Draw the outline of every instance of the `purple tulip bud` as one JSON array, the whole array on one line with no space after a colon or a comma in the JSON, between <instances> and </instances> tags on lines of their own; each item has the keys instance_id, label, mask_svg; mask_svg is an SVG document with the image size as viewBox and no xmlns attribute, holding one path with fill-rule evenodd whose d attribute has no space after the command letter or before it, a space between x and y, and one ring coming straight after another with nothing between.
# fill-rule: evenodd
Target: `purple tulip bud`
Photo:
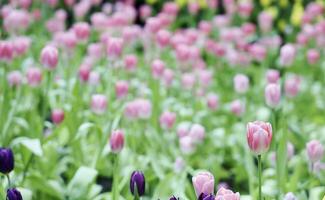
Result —
<instances>
[{"instance_id":1,"label":"purple tulip bud","mask_svg":"<svg viewBox=\"0 0 325 200\"><path fill-rule=\"evenodd\" d=\"M169 200L179 200L179 198L177 198L173 195Z\"/></svg>"},{"instance_id":2,"label":"purple tulip bud","mask_svg":"<svg viewBox=\"0 0 325 200\"><path fill-rule=\"evenodd\" d=\"M14 188L10 188L12 189L8 189L7 192L7 198L5 199L10 200L23 200L21 193L16 189Z\"/></svg>"},{"instance_id":3,"label":"purple tulip bud","mask_svg":"<svg viewBox=\"0 0 325 200\"><path fill-rule=\"evenodd\" d=\"M135 195L141 196L144 195L145 191L145 179L144 174L140 171L134 171L131 176L130 183L130 189L132 194Z\"/></svg>"},{"instance_id":4,"label":"purple tulip bud","mask_svg":"<svg viewBox=\"0 0 325 200\"><path fill-rule=\"evenodd\" d=\"M198 200L215 200L215 196L212 194L206 194L202 193L199 197Z\"/></svg>"},{"instance_id":5,"label":"purple tulip bud","mask_svg":"<svg viewBox=\"0 0 325 200\"><path fill-rule=\"evenodd\" d=\"M0 172L6 174L10 173L14 168L14 157L13 153L11 149L1 148L0 149Z\"/></svg>"}]
</instances>

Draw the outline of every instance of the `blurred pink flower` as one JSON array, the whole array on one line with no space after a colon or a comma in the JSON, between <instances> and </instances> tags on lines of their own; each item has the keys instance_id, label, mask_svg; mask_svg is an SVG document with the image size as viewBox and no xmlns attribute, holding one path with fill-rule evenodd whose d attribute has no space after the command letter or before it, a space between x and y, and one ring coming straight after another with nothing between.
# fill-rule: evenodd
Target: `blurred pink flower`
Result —
<instances>
[{"instance_id":1,"label":"blurred pink flower","mask_svg":"<svg viewBox=\"0 0 325 200\"><path fill-rule=\"evenodd\" d=\"M121 130L115 130L111 133L110 140L110 147L113 153L118 153L123 149L124 143L124 132Z\"/></svg>"},{"instance_id":2,"label":"blurred pink flower","mask_svg":"<svg viewBox=\"0 0 325 200\"><path fill-rule=\"evenodd\" d=\"M307 153L309 160L313 163L314 163L321 160L323 157L324 152L324 148L322 144L317 140L311 140L311 141L307 143L306 147L307 149Z\"/></svg>"},{"instance_id":3,"label":"blurred pink flower","mask_svg":"<svg viewBox=\"0 0 325 200\"><path fill-rule=\"evenodd\" d=\"M275 83L270 83L272 84L268 84L265 89L265 99L266 103L269 107L274 108L278 106L280 102L281 98L281 90L280 85Z\"/></svg>"},{"instance_id":4,"label":"blurred pink flower","mask_svg":"<svg viewBox=\"0 0 325 200\"><path fill-rule=\"evenodd\" d=\"M96 114L101 115L105 113L107 106L107 99L105 95L101 94L94 94L93 96L92 94L91 101L91 110Z\"/></svg>"}]
</instances>

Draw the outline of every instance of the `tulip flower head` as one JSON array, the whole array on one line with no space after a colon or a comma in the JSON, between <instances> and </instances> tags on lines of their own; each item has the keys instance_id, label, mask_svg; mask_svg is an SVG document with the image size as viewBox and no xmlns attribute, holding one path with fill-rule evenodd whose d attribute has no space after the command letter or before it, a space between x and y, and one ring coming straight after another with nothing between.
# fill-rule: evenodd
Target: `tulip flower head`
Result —
<instances>
[{"instance_id":1,"label":"tulip flower head","mask_svg":"<svg viewBox=\"0 0 325 200\"><path fill-rule=\"evenodd\" d=\"M307 153L309 160L313 163L314 163L321 160L323 157L324 152L324 148L322 144L317 140L313 140L307 143Z\"/></svg>"},{"instance_id":2,"label":"tulip flower head","mask_svg":"<svg viewBox=\"0 0 325 200\"><path fill-rule=\"evenodd\" d=\"M216 195L216 196L215 200L240 200L240 195L237 191L237 193L234 193L233 191L226 189L222 187L222 188L219 189Z\"/></svg>"},{"instance_id":3,"label":"tulip flower head","mask_svg":"<svg viewBox=\"0 0 325 200\"><path fill-rule=\"evenodd\" d=\"M12 150L8 148L0 148L0 172L4 174L7 174L11 172L14 168L14 156Z\"/></svg>"},{"instance_id":4,"label":"tulip flower head","mask_svg":"<svg viewBox=\"0 0 325 200\"><path fill-rule=\"evenodd\" d=\"M130 183L130 187L131 193L135 196L143 196L145 192L145 179L144 174L140 171L134 171L131 176Z\"/></svg>"},{"instance_id":5,"label":"tulip flower head","mask_svg":"<svg viewBox=\"0 0 325 200\"><path fill-rule=\"evenodd\" d=\"M44 47L41 52L41 62L43 65L45 67L49 69L55 69L58 63L58 51L56 47L48 45L49 46Z\"/></svg>"},{"instance_id":6,"label":"tulip flower head","mask_svg":"<svg viewBox=\"0 0 325 200\"><path fill-rule=\"evenodd\" d=\"M268 84L265 89L265 97L266 103L269 107L273 108L277 107L280 102L281 98L281 89L279 84L270 83L272 84Z\"/></svg>"},{"instance_id":7,"label":"tulip flower head","mask_svg":"<svg viewBox=\"0 0 325 200\"><path fill-rule=\"evenodd\" d=\"M213 194L214 192L214 176L209 172L201 172L192 178L192 182L196 193L197 197L200 197L202 194L206 195Z\"/></svg>"},{"instance_id":8,"label":"tulip flower head","mask_svg":"<svg viewBox=\"0 0 325 200\"><path fill-rule=\"evenodd\" d=\"M256 155L260 155L268 151L272 138L272 127L270 123L266 122L258 121L254 121L256 122L249 122L247 125L247 139L249 147L253 153L254 152Z\"/></svg>"},{"instance_id":9,"label":"tulip flower head","mask_svg":"<svg viewBox=\"0 0 325 200\"><path fill-rule=\"evenodd\" d=\"M21 193L15 188L11 188L7 190L7 195L6 199L9 200L23 200Z\"/></svg>"},{"instance_id":10,"label":"tulip flower head","mask_svg":"<svg viewBox=\"0 0 325 200\"><path fill-rule=\"evenodd\" d=\"M117 153L118 153L123 149L124 143L124 132L121 130L116 130L111 134L110 141L110 145L112 152Z\"/></svg>"}]
</instances>

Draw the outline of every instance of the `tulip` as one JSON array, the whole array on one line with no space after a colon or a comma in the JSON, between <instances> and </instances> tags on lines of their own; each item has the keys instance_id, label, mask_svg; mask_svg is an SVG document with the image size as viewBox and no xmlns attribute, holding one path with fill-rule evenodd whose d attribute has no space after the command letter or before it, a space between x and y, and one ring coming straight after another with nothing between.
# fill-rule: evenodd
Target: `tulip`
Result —
<instances>
[{"instance_id":1,"label":"tulip","mask_svg":"<svg viewBox=\"0 0 325 200\"><path fill-rule=\"evenodd\" d=\"M266 122L258 121L254 121L256 122L249 122L247 125L247 138L248 144L251 150L257 155L258 155L258 167L259 187L259 200L262 200L262 192L261 188L262 184L262 165L261 154L265 153L269 148L272 138L272 127L270 123Z\"/></svg>"},{"instance_id":2,"label":"tulip","mask_svg":"<svg viewBox=\"0 0 325 200\"><path fill-rule=\"evenodd\" d=\"M99 115L104 113L107 107L107 99L105 95L100 94L96 94L92 96L91 101L91 109L94 113Z\"/></svg>"},{"instance_id":3,"label":"tulip","mask_svg":"<svg viewBox=\"0 0 325 200\"><path fill-rule=\"evenodd\" d=\"M237 193L234 193L233 191L226 189L222 187L222 188L219 189L216 195L216 199L214 200L240 200L240 195L237 191Z\"/></svg>"},{"instance_id":4,"label":"tulip","mask_svg":"<svg viewBox=\"0 0 325 200\"><path fill-rule=\"evenodd\" d=\"M83 22L79 22L75 24L74 23L73 28L74 34L76 35L77 39L83 41L87 40L90 34L90 28L88 23Z\"/></svg>"},{"instance_id":5,"label":"tulip","mask_svg":"<svg viewBox=\"0 0 325 200\"><path fill-rule=\"evenodd\" d=\"M239 74L234 77L234 87L236 92L240 93L244 93L248 90L249 86L249 80L247 76L242 74Z\"/></svg>"},{"instance_id":6,"label":"tulip","mask_svg":"<svg viewBox=\"0 0 325 200\"><path fill-rule=\"evenodd\" d=\"M272 127L270 123L258 121L254 121L256 122L249 122L247 125L247 138L248 144L250 148L255 154L260 155L266 152L269 148L272 138Z\"/></svg>"},{"instance_id":7,"label":"tulip","mask_svg":"<svg viewBox=\"0 0 325 200\"><path fill-rule=\"evenodd\" d=\"M14 55L14 46L12 42L10 41L1 41L0 39L0 61L6 61L8 62L12 60Z\"/></svg>"},{"instance_id":8,"label":"tulip","mask_svg":"<svg viewBox=\"0 0 325 200\"><path fill-rule=\"evenodd\" d=\"M127 96L129 88L128 82L121 80L119 81L117 81L115 85L115 91L117 98L122 98L126 96Z\"/></svg>"},{"instance_id":9,"label":"tulip","mask_svg":"<svg viewBox=\"0 0 325 200\"><path fill-rule=\"evenodd\" d=\"M214 176L209 172L201 172L192 178L192 182L196 193L197 197L200 197L202 194L206 195L213 194L214 192Z\"/></svg>"},{"instance_id":10,"label":"tulip","mask_svg":"<svg viewBox=\"0 0 325 200\"><path fill-rule=\"evenodd\" d=\"M19 86L21 84L22 80L22 75L20 71L13 71L9 73L8 72L7 79L10 86Z\"/></svg>"},{"instance_id":11,"label":"tulip","mask_svg":"<svg viewBox=\"0 0 325 200\"><path fill-rule=\"evenodd\" d=\"M316 64L320 58L320 54L318 50L314 49L309 49L307 53L307 57L309 65L310 64Z\"/></svg>"},{"instance_id":12,"label":"tulip","mask_svg":"<svg viewBox=\"0 0 325 200\"><path fill-rule=\"evenodd\" d=\"M131 176L130 183L130 187L131 193L135 196L143 196L145 192L145 179L144 174L140 171L134 171Z\"/></svg>"},{"instance_id":13,"label":"tulip","mask_svg":"<svg viewBox=\"0 0 325 200\"><path fill-rule=\"evenodd\" d=\"M266 103L269 107L273 108L278 107L276 106L280 103L281 93L281 89L279 84L278 84L270 83L272 84L268 84L265 89L265 97Z\"/></svg>"},{"instance_id":14,"label":"tulip","mask_svg":"<svg viewBox=\"0 0 325 200\"><path fill-rule=\"evenodd\" d=\"M151 68L152 74L154 78L158 78L162 76L165 68L165 63L162 61L158 59L154 60L151 66Z\"/></svg>"},{"instance_id":15,"label":"tulip","mask_svg":"<svg viewBox=\"0 0 325 200\"><path fill-rule=\"evenodd\" d=\"M79 77L79 79L83 82L87 82L89 78L90 74L91 68L90 66L86 64L81 64L83 65L80 65L78 73Z\"/></svg>"},{"instance_id":16,"label":"tulip","mask_svg":"<svg viewBox=\"0 0 325 200\"><path fill-rule=\"evenodd\" d=\"M291 44L287 44L283 46L280 51L280 64L287 67L292 65L295 57L296 53L295 47Z\"/></svg>"},{"instance_id":17,"label":"tulip","mask_svg":"<svg viewBox=\"0 0 325 200\"><path fill-rule=\"evenodd\" d=\"M64 111L61 109L54 109L52 112L51 117L52 121L56 124L60 124L64 119Z\"/></svg>"},{"instance_id":18,"label":"tulip","mask_svg":"<svg viewBox=\"0 0 325 200\"><path fill-rule=\"evenodd\" d=\"M284 198L284 200L298 200L296 196L291 192L290 192L286 194Z\"/></svg>"},{"instance_id":19,"label":"tulip","mask_svg":"<svg viewBox=\"0 0 325 200\"><path fill-rule=\"evenodd\" d=\"M314 163L321 160L323 156L324 152L324 148L322 144L317 140L313 140L309 142L308 142L306 146L307 148L307 153L309 160L313 163Z\"/></svg>"},{"instance_id":20,"label":"tulip","mask_svg":"<svg viewBox=\"0 0 325 200\"><path fill-rule=\"evenodd\" d=\"M0 148L0 172L4 174L7 174L11 172L14 168L14 156L12 150L8 148Z\"/></svg>"},{"instance_id":21,"label":"tulip","mask_svg":"<svg viewBox=\"0 0 325 200\"><path fill-rule=\"evenodd\" d=\"M291 98L296 96L299 91L300 85L301 80L300 77L296 76L293 76L289 78L285 81L285 92L286 96L290 97Z\"/></svg>"},{"instance_id":22,"label":"tulip","mask_svg":"<svg viewBox=\"0 0 325 200\"><path fill-rule=\"evenodd\" d=\"M9 200L23 200L21 193L16 189L15 188L11 188L7 190L7 195L6 199Z\"/></svg>"},{"instance_id":23,"label":"tulip","mask_svg":"<svg viewBox=\"0 0 325 200\"><path fill-rule=\"evenodd\" d=\"M95 71L91 71L93 72L90 72L89 76L88 81L90 85L94 85L94 86L99 84L100 82L100 74L97 72Z\"/></svg>"},{"instance_id":24,"label":"tulip","mask_svg":"<svg viewBox=\"0 0 325 200\"><path fill-rule=\"evenodd\" d=\"M176 119L176 113L168 111L166 111L162 113L159 119L160 125L163 129L171 129L173 126Z\"/></svg>"},{"instance_id":25,"label":"tulip","mask_svg":"<svg viewBox=\"0 0 325 200\"><path fill-rule=\"evenodd\" d=\"M188 136L184 136L179 139L180 150L185 154L190 154L194 151L196 146L195 147L195 142L192 137Z\"/></svg>"},{"instance_id":26,"label":"tulip","mask_svg":"<svg viewBox=\"0 0 325 200\"><path fill-rule=\"evenodd\" d=\"M35 67L30 67L32 68L28 68L27 71L26 76L28 84L33 87L37 86L41 83L42 79L42 73L40 69Z\"/></svg>"},{"instance_id":27,"label":"tulip","mask_svg":"<svg viewBox=\"0 0 325 200\"><path fill-rule=\"evenodd\" d=\"M218 95L214 94L215 93L211 93L207 95L206 99L208 107L212 110L216 110L218 108L219 104L219 99Z\"/></svg>"},{"instance_id":28,"label":"tulip","mask_svg":"<svg viewBox=\"0 0 325 200\"><path fill-rule=\"evenodd\" d=\"M198 124L193 124L191 127L190 132L189 130L189 135L195 142L199 142L203 140L205 135L205 129L202 125Z\"/></svg>"},{"instance_id":29,"label":"tulip","mask_svg":"<svg viewBox=\"0 0 325 200\"><path fill-rule=\"evenodd\" d=\"M185 166L185 162L182 157L177 157L174 163L174 170L176 173L180 173L183 169L184 171Z\"/></svg>"},{"instance_id":30,"label":"tulip","mask_svg":"<svg viewBox=\"0 0 325 200\"><path fill-rule=\"evenodd\" d=\"M269 69L266 74L266 78L268 83L277 83L280 77L280 74L278 70L273 69Z\"/></svg>"},{"instance_id":31,"label":"tulip","mask_svg":"<svg viewBox=\"0 0 325 200\"><path fill-rule=\"evenodd\" d=\"M234 114L239 117L240 116L245 112L245 105L239 100L234 100L231 104L231 112Z\"/></svg>"},{"instance_id":32,"label":"tulip","mask_svg":"<svg viewBox=\"0 0 325 200\"><path fill-rule=\"evenodd\" d=\"M49 69L55 69L58 63L58 51L56 47L48 45L49 46L44 47L41 52L41 62L44 66L45 67Z\"/></svg>"},{"instance_id":33,"label":"tulip","mask_svg":"<svg viewBox=\"0 0 325 200\"><path fill-rule=\"evenodd\" d=\"M264 11L260 13L258 17L258 22L259 26L262 31L262 32L266 33L264 32L269 32L271 30L273 22L273 16L272 18L271 14L268 13Z\"/></svg>"},{"instance_id":34,"label":"tulip","mask_svg":"<svg viewBox=\"0 0 325 200\"><path fill-rule=\"evenodd\" d=\"M124 132L121 130L116 130L111 134L110 141L110 146L113 153L118 153L123 149L124 143Z\"/></svg>"}]
</instances>

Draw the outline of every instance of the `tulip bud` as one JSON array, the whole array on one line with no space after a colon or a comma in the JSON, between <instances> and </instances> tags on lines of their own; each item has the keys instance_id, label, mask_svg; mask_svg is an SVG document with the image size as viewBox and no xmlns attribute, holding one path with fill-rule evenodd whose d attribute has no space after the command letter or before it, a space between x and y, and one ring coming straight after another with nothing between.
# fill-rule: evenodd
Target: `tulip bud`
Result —
<instances>
[{"instance_id":1,"label":"tulip bud","mask_svg":"<svg viewBox=\"0 0 325 200\"><path fill-rule=\"evenodd\" d=\"M231 112L234 114L239 117L240 116L245 112L245 105L239 100L234 100L231 104Z\"/></svg>"},{"instance_id":2,"label":"tulip bud","mask_svg":"<svg viewBox=\"0 0 325 200\"><path fill-rule=\"evenodd\" d=\"M107 99L105 95L100 94L96 94L92 96L91 101L91 109L94 113L99 115L104 113L106 111L107 105Z\"/></svg>"},{"instance_id":3,"label":"tulip bud","mask_svg":"<svg viewBox=\"0 0 325 200\"><path fill-rule=\"evenodd\" d=\"M130 183L130 188L131 192L134 196L138 195L139 196L143 196L145 192L145 179L144 174L140 171L134 171L131 176Z\"/></svg>"},{"instance_id":4,"label":"tulip bud","mask_svg":"<svg viewBox=\"0 0 325 200\"><path fill-rule=\"evenodd\" d=\"M4 148L0 148L0 172L4 174L8 174L9 173L14 169L14 156L12 150L8 148L9 149Z\"/></svg>"},{"instance_id":5,"label":"tulip bud","mask_svg":"<svg viewBox=\"0 0 325 200\"><path fill-rule=\"evenodd\" d=\"M281 93L281 89L279 84L277 84L271 83L273 84L268 84L265 89L265 97L266 103L269 107L274 108L280 103Z\"/></svg>"},{"instance_id":6,"label":"tulip bud","mask_svg":"<svg viewBox=\"0 0 325 200\"><path fill-rule=\"evenodd\" d=\"M198 124L193 124L189 132L189 136L196 142L199 142L203 140L205 136L205 129L202 125Z\"/></svg>"},{"instance_id":7,"label":"tulip bud","mask_svg":"<svg viewBox=\"0 0 325 200\"><path fill-rule=\"evenodd\" d=\"M208 94L209 95L205 98L208 98L206 99L208 107L212 110L216 110L218 108L219 104L219 98L216 94L212 93Z\"/></svg>"},{"instance_id":8,"label":"tulip bud","mask_svg":"<svg viewBox=\"0 0 325 200\"><path fill-rule=\"evenodd\" d=\"M21 193L16 189L15 188L11 188L7 190L7 195L6 199L9 200L23 200Z\"/></svg>"},{"instance_id":9,"label":"tulip bud","mask_svg":"<svg viewBox=\"0 0 325 200\"><path fill-rule=\"evenodd\" d=\"M116 130L111 134L110 141L110 145L112 152L117 153L118 153L123 149L124 143L124 134L122 130Z\"/></svg>"},{"instance_id":10,"label":"tulip bud","mask_svg":"<svg viewBox=\"0 0 325 200\"><path fill-rule=\"evenodd\" d=\"M173 126L176 119L176 114L172 112L168 111L166 111L162 113L159 119L160 125L163 129L171 129Z\"/></svg>"},{"instance_id":11,"label":"tulip bud","mask_svg":"<svg viewBox=\"0 0 325 200\"><path fill-rule=\"evenodd\" d=\"M268 70L266 74L266 78L268 83L277 83L280 77L280 75L279 71L274 69L269 69L271 70Z\"/></svg>"},{"instance_id":12,"label":"tulip bud","mask_svg":"<svg viewBox=\"0 0 325 200\"><path fill-rule=\"evenodd\" d=\"M61 109L54 109L52 112L51 116L52 120L55 124L60 124L64 119L64 111Z\"/></svg>"},{"instance_id":13,"label":"tulip bud","mask_svg":"<svg viewBox=\"0 0 325 200\"><path fill-rule=\"evenodd\" d=\"M196 193L197 197L200 197L201 194L207 195L215 193L214 192L214 176L209 172L201 172L192 178L192 182Z\"/></svg>"},{"instance_id":14,"label":"tulip bud","mask_svg":"<svg viewBox=\"0 0 325 200\"><path fill-rule=\"evenodd\" d=\"M173 195L169 200L179 200L179 198L177 198Z\"/></svg>"},{"instance_id":15,"label":"tulip bud","mask_svg":"<svg viewBox=\"0 0 325 200\"><path fill-rule=\"evenodd\" d=\"M108 56L114 59L120 57L121 53L122 55L123 45L123 39L119 38L109 38L107 44L107 46L106 51Z\"/></svg>"},{"instance_id":16,"label":"tulip bud","mask_svg":"<svg viewBox=\"0 0 325 200\"><path fill-rule=\"evenodd\" d=\"M124 62L125 68L129 71L134 71L136 69L137 65L137 57L134 55L128 55L124 58Z\"/></svg>"},{"instance_id":17,"label":"tulip bud","mask_svg":"<svg viewBox=\"0 0 325 200\"><path fill-rule=\"evenodd\" d=\"M295 57L296 52L295 47L291 44L287 44L283 46L280 51L280 64L284 66L288 66L287 67L292 65Z\"/></svg>"},{"instance_id":18,"label":"tulip bud","mask_svg":"<svg viewBox=\"0 0 325 200\"><path fill-rule=\"evenodd\" d=\"M49 46L44 47L41 52L41 62L44 66L45 67L49 69L55 69L58 63L58 51L56 47L51 46L47 45Z\"/></svg>"},{"instance_id":19,"label":"tulip bud","mask_svg":"<svg viewBox=\"0 0 325 200\"><path fill-rule=\"evenodd\" d=\"M249 80L247 76L242 74L239 74L234 77L234 87L236 92L240 93L244 93L248 90L249 84Z\"/></svg>"},{"instance_id":20,"label":"tulip bud","mask_svg":"<svg viewBox=\"0 0 325 200\"><path fill-rule=\"evenodd\" d=\"M266 122L258 121L254 121L256 122L249 122L247 125L247 138L248 144L250 148L255 154L260 155L268 151L272 138L272 127L270 123Z\"/></svg>"},{"instance_id":21,"label":"tulip bud","mask_svg":"<svg viewBox=\"0 0 325 200\"><path fill-rule=\"evenodd\" d=\"M14 53L14 46L12 42L10 41L1 41L0 39L0 61L11 61L13 59Z\"/></svg>"},{"instance_id":22,"label":"tulip bud","mask_svg":"<svg viewBox=\"0 0 325 200\"><path fill-rule=\"evenodd\" d=\"M313 163L314 163L321 160L323 156L324 152L324 148L322 144L317 140L313 140L307 143L307 153L309 160Z\"/></svg>"},{"instance_id":23,"label":"tulip bud","mask_svg":"<svg viewBox=\"0 0 325 200\"><path fill-rule=\"evenodd\" d=\"M79 79L84 82L87 82L89 78L90 74L91 68L90 66L86 64L82 64L79 68L78 75L79 75Z\"/></svg>"},{"instance_id":24,"label":"tulip bud","mask_svg":"<svg viewBox=\"0 0 325 200\"><path fill-rule=\"evenodd\" d=\"M309 51L308 49L307 55L308 63L311 64L316 64L320 58L320 54L318 50L314 49L310 49Z\"/></svg>"},{"instance_id":25,"label":"tulip bud","mask_svg":"<svg viewBox=\"0 0 325 200\"><path fill-rule=\"evenodd\" d=\"M179 139L180 149L183 153L187 154L191 154L195 149L195 143L192 137L188 136L184 136Z\"/></svg>"},{"instance_id":26,"label":"tulip bud","mask_svg":"<svg viewBox=\"0 0 325 200\"><path fill-rule=\"evenodd\" d=\"M222 188L219 189L216 195L216 199L214 200L240 200L240 195L237 191L237 193L234 193L233 191L226 189L222 187Z\"/></svg>"},{"instance_id":27,"label":"tulip bud","mask_svg":"<svg viewBox=\"0 0 325 200\"><path fill-rule=\"evenodd\" d=\"M27 69L27 73L26 75L28 84L33 87L37 86L41 83L42 79L42 73L40 69L35 67L32 67Z\"/></svg>"},{"instance_id":28,"label":"tulip bud","mask_svg":"<svg viewBox=\"0 0 325 200\"><path fill-rule=\"evenodd\" d=\"M22 80L22 73L21 75L20 71L13 71L11 72L7 75L7 79L10 86L19 86L21 84Z\"/></svg>"},{"instance_id":29,"label":"tulip bud","mask_svg":"<svg viewBox=\"0 0 325 200\"><path fill-rule=\"evenodd\" d=\"M79 40L83 41L87 40L90 34L90 28L88 23L82 22L78 22L80 23L76 23L73 27L73 30L75 35Z\"/></svg>"},{"instance_id":30,"label":"tulip bud","mask_svg":"<svg viewBox=\"0 0 325 200\"><path fill-rule=\"evenodd\" d=\"M284 198L284 200L298 200L295 195L291 192L290 192L286 194Z\"/></svg>"},{"instance_id":31,"label":"tulip bud","mask_svg":"<svg viewBox=\"0 0 325 200\"><path fill-rule=\"evenodd\" d=\"M152 74L154 78L158 78L162 76L165 68L165 63L162 61L158 59L156 60L154 60L151 66L151 68Z\"/></svg>"},{"instance_id":32,"label":"tulip bud","mask_svg":"<svg viewBox=\"0 0 325 200\"><path fill-rule=\"evenodd\" d=\"M285 92L286 96L291 97L291 98L296 96L299 91L300 85L301 80L300 77L296 76L295 76L288 78L285 82Z\"/></svg>"},{"instance_id":33,"label":"tulip bud","mask_svg":"<svg viewBox=\"0 0 325 200\"><path fill-rule=\"evenodd\" d=\"M126 96L127 96L128 92L128 87L129 89L128 82L121 80L122 81L117 81L115 85L115 91L117 98L122 98Z\"/></svg>"}]
</instances>

